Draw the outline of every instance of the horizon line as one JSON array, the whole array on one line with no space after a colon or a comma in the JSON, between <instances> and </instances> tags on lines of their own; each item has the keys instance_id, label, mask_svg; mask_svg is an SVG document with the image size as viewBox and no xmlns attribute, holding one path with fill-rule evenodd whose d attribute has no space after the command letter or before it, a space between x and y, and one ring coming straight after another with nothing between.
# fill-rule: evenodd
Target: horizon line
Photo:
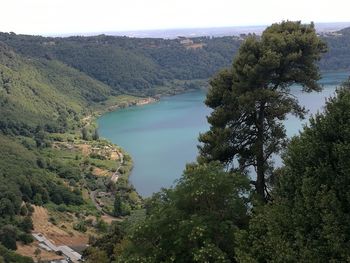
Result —
<instances>
[{"instance_id":1,"label":"horizon line","mask_svg":"<svg viewBox=\"0 0 350 263\"><path fill-rule=\"evenodd\" d=\"M162 32L182 30L196 30L215 29L219 29L242 28L247 28L247 29L256 27L259 28L263 28L268 26L271 24L252 24L248 25L240 25L218 26L214 26L192 27L173 27L165 28L143 29L117 30L112 30L90 31L71 32L63 33L65 32L59 33L48 32L34 33L17 33L13 31L0 31L4 33L14 33L17 35L29 35L33 36L54 37L62 37L85 36L96 36L101 35L120 36L127 36L125 35L117 35L115 34L131 33L154 32ZM317 22L311 21L307 23L313 22L315 25L328 24L349 24L350 26L350 21L332 22ZM274 22L273 24L279 22Z\"/></svg>"}]
</instances>

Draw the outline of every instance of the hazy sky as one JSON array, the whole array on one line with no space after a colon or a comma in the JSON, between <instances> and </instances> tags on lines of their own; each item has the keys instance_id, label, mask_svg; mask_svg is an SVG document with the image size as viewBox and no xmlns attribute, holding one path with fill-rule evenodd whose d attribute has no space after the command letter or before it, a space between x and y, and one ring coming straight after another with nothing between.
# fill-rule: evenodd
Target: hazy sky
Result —
<instances>
[{"instance_id":1,"label":"hazy sky","mask_svg":"<svg viewBox=\"0 0 350 263\"><path fill-rule=\"evenodd\" d=\"M350 0L213 0L89 0L0 0L1 7L0 26L0 31L7 32L12 31L17 33L36 34L55 34L133 30L179 28L212 27L250 25L265 25L283 20L301 20L305 22L350 22Z\"/></svg>"}]
</instances>

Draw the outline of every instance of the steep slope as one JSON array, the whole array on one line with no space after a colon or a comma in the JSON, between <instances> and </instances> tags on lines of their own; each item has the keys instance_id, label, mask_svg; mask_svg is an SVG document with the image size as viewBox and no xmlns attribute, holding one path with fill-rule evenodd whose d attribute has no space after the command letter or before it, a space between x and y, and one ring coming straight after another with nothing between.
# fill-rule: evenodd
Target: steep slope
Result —
<instances>
[{"instance_id":1,"label":"steep slope","mask_svg":"<svg viewBox=\"0 0 350 263\"><path fill-rule=\"evenodd\" d=\"M52 206L52 210L65 211L69 209L84 214L82 218L61 213L60 222L65 226L62 231L69 237L74 236L73 231L78 223L85 224L86 215L97 216L97 211L91 202L88 194L82 194L87 192L87 184L91 185L96 184L97 179L91 172L98 166L109 165L110 170L118 165L116 161L95 159L91 156L82 156L81 149L75 144L84 144L93 143L96 149L106 147L106 142L96 139L92 142L81 140L81 128L87 124L82 117L94 110L96 106L111 96L111 88L79 71L68 66L59 61L36 58L26 58L16 53L9 47L0 42L0 251L0 262L5 252L14 258L14 262L33 262L21 258L4 248L15 250L20 241L22 247L32 241L31 231L33 227L32 218L32 204L39 206L45 205ZM89 230L96 234L98 230L91 225ZM49 220L56 220L53 216ZM89 177L87 182L84 177Z\"/></svg>"},{"instance_id":2,"label":"steep slope","mask_svg":"<svg viewBox=\"0 0 350 263\"><path fill-rule=\"evenodd\" d=\"M178 85L185 89L190 88L197 88L201 86L192 81L200 79L205 80L209 78L222 68L231 66L232 58L237 51L243 39L248 36L236 37L232 36L224 37L206 37L167 39L145 38L134 38L110 36L103 35L86 37L75 37L59 38L23 35L17 35L13 33L0 33L0 41L4 42L26 57L37 58L44 60L58 60L110 86L115 92L143 96L154 95L165 87L170 91ZM329 51L320 62L321 70L342 70L350 68L350 51L349 47L350 39L349 30L345 29L338 32L323 35L324 40L328 43ZM184 86L185 82L193 85Z\"/></svg>"},{"instance_id":3,"label":"steep slope","mask_svg":"<svg viewBox=\"0 0 350 263\"><path fill-rule=\"evenodd\" d=\"M2 116L0 128L4 129L7 123L8 128L14 123L25 125L30 127L34 127L38 125L46 126L47 130L56 131L63 130L69 126L73 118L77 118L86 108L106 99L111 93L111 89L104 84L89 77L84 74L57 61L51 60L43 60L27 59L18 55L4 44L0 44L0 115Z\"/></svg>"},{"instance_id":4,"label":"steep slope","mask_svg":"<svg viewBox=\"0 0 350 263\"><path fill-rule=\"evenodd\" d=\"M337 32L331 33L323 36L324 40L327 42L329 50L324 56L322 60L320 61L320 65L323 70L333 70L346 69L350 69L350 27L341 30Z\"/></svg>"},{"instance_id":5,"label":"steep slope","mask_svg":"<svg viewBox=\"0 0 350 263\"><path fill-rule=\"evenodd\" d=\"M68 188L62 183L60 169L66 169L74 174L80 168L74 163L59 163L58 156L52 154L51 145L52 141L48 132L64 132L80 125L80 118L82 114L100 101L106 99L110 92L109 87L57 61L51 61L29 60L18 55L5 45L1 43L0 48L0 177L0 217L5 220L0 221L0 230L2 225L12 221L13 215L17 215L20 211L22 201L45 203L51 201L58 203L73 204L83 204L81 193L73 187Z\"/></svg>"},{"instance_id":6,"label":"steep slope","mask_svg":"<svg viewBox=\"0 0 350 263\"><path fill-rule=\"evenodd\" d=\"M97 111L110 106L126 105L139 99L131 96L114 97L117 93L107 85L57 60L38 57L25 57L0 41L0 242L0 262L2 258L2 251L12 254L5 249L15 250L18 245L22 248L33 241L31 234L33 227L32 217L33 209L32 205L45 206L50 213L48 225L57 225L56 229L62 230L59 234L81 243L75 245L85 245L88 239L88 234L76 232L85 232L97 236L102 232L108 228L100 213L96 208L89 193L99 191L109 192L109 204L113 204L113 199L119 189L123 186L123 201L130 210L141 206L141 200L127 180L133 163L127 154L121 154L120 149L99 137L91 116ZM122 168L124 172L119 178L118 184L111 184L110 176L116 172L117 167ZM33 243L32 256L39 244ZM99 175L96 171L103 171L103 176ZM22 260L19 256L17 261Z\"/></svg>"},{"instance_id":7,"label":"steep slope","mask_svg":"<svg viewBox=\"0 0 350 263\"><path fill-rule=\"evenodd\" d=\"M135 95L150 95L154 94L153 88L166 85L177 80L207 79L223 67L229 66L233 56L242 41L236 37L213 38L201 37L200 38L167 40L163 39L143 39L108 36L104 35L89 37L48 38L37 36L32 36L1 33L0 40L6 43L23 55L31 57L59 60L111 86L114 90Z\"/></svg>"}]
</instances>

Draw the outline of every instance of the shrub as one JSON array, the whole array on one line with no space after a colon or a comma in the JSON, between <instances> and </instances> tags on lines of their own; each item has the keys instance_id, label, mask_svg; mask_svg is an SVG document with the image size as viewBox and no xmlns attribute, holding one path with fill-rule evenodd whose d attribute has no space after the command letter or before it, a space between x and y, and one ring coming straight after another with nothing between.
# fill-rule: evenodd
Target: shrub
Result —
<instances>
[{"instance_id":1,"label":"shrub","mask_svg":"<svg viewBox=\"0 0 350 263\"><path fill-rule=\"evenodd\" d=\"M22 243L26 245L32 243L34 240L31 234L23 233L21 234L20 234L18 238Z\"/></svg>"},{"instance_id":2,"label":"shrub","mask_svg":"<svg viewBox=\"0 0 350 263\"><path fill-rule=\"evenodd\" d=\"M73 229L80 232L86 232L87 230L87 228L84 221L82 221L73 225Z\"/></svg>"}]
</instances>

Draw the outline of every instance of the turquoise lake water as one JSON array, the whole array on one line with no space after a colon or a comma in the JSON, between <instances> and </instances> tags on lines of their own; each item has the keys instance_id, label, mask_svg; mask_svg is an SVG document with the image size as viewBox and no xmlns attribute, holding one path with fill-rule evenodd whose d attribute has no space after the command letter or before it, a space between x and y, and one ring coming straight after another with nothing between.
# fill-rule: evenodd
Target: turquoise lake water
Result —
<instances>
[{"instance_id":1,"label":"turquoise lake water","mask_svg":"<svg viewBox=\"0 0 350 263\"><path fill-rule=\"evenodd\" d=\"M198 137L199 133L208 130L209 126L206 121L206 117L211 111L204 105L205 91L197 91L189 93L163 98L158 103L147 105L127 108L105 114L98 119L99 131L101 136L124 148L133 157L134 167L130 180L137 190L143 196L148 196L164 187L172 186L176 179L180 177L187 163L195 161L197 154ZM335 88L349 76L350 72L333 72L324 74L320 83L325 87L321 93L302 93L298 87L293 88L292 93L299 98L299 102L303 105L313 114L322 108L326 98L334 94ZM301 121L291 116L285 123L289 136L296 134L307 121Z\"/></svg>"}]
</instances>

